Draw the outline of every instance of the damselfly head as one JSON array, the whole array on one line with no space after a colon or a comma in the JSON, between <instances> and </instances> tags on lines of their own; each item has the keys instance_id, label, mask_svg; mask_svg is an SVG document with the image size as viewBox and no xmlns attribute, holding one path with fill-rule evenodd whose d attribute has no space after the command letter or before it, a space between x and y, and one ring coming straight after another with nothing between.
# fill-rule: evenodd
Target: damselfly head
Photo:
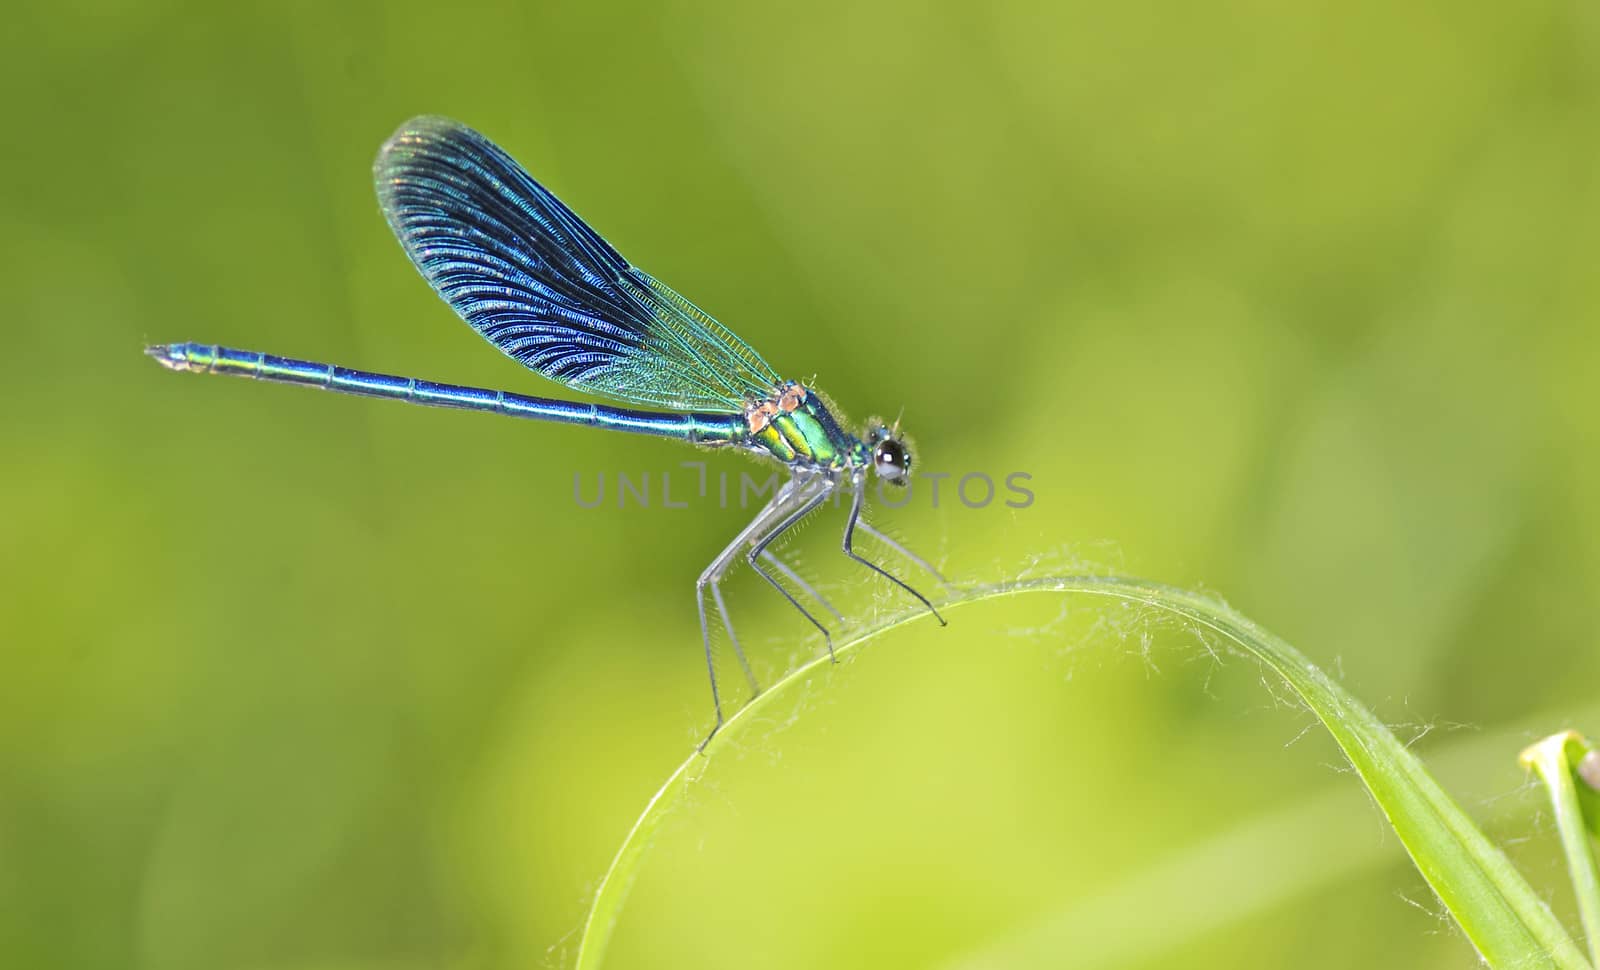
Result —
<instances>
[{"instance_id":1,"label":"damselfly head","mask_svg":"<svg viewBox=\"0 0 1600 970\"><path fill-rule=\"evenodd\" d=\"M875 422L870 426L866 442L871 449L873 470L878 477L894 485L904 486L909 483L912 460L911 451L898 432L898 419L894 429Z\"/></svg>"}]
</instances>

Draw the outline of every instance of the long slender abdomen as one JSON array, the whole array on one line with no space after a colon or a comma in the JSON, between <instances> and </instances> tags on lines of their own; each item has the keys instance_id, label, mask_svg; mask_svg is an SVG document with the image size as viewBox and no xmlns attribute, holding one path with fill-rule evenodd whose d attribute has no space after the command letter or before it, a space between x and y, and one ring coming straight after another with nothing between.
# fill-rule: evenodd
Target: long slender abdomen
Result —
<instances>
[{"instance_id":1,"label":"long slender abdomen","mask_svg":"<svg viewBox=\"0 0 1600 970\"><path fill-rule=\"evenodd\" d=\"M448 384L350 369L338 366L213 345L185 342L148 346L145 352L170 370L231 375L272 382L316 387L346 394L399 400L421 405L488 412L529 419L602 427L622 431L668 437L711 446L743 440L742 418L737 415L655 412L532 397L503 391Z\"/></svg>"}]
</instances>

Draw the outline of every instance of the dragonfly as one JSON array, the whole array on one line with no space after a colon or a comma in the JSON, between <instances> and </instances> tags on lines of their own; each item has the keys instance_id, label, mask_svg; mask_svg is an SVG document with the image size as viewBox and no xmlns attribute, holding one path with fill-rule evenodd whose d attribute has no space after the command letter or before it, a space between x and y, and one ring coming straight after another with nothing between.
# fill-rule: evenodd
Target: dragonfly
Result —
<instances>
[{"instance_id":1,"label":"dragonfly","mask_svg":"<svg viewBox=\"0 0 1600 970\"><path fill-rule=\"evenodd\" d=\"M914 456L895 422L869 421L860 435L851 434L826 396L803 382L782 379L750 346L700 308L631 264L497 145L462 123L425 115L403 124L379 151L373 171L381 209L404 251L427 282L462 319L504 354L540 375L576 391L634 407L560 400L377 373L211 344L183 342L149 345L145 353L173 371L230 375L364 396L675 439L703 448L740 450L779 463L790 473L771 498L701 573L696 583L697 608L716 721L708 740L725 723L706 602L713 604L754 696L760 692L722 596L721 585L740 557L821 633L834 662L833 634L815 613L818 604L842 624L845 617L768 547L832 498L850 496L841 547L845 556L897 585L944 625L946 621L926 595L854 549L858 530L949 586L937 568L861 518L869 477L903 488L910 480ZM808 607L778 579L780 574L815 604Z\"/></svg>"}]
</instances>

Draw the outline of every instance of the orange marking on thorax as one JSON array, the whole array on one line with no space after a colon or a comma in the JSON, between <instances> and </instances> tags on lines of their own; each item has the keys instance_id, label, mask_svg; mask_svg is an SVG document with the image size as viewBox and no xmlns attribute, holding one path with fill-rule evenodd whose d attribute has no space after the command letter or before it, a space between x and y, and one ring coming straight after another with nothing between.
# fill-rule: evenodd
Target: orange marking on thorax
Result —
<instances>
[{"instance_id":1,"label":"orange marking on thorax","mask_svg":"<svg viewBox=\"0 0 1600 970\"><path fill-rule=\"evenodd\" d=\"M798 383L787 386L776 392L773 398L751 406L746 413L747 423L751 434L757 434L769 426L773 418L780 414L791 413L801 407L807 399L808 391Z\"/></svg>"},{"instance_id":2,"label":"orange marking on thorax","mask_svg":"<svg viewBox=\"0 0 1600 970\"><path fill-rule=\"evenodd\" d=\"M772 417L779 412L777 406L773 401L766 401L751 408L747 413L747 419L750 433L755 434L765 429L770 423Z\"/></svg>"},{"instance_id":3,"label":"orange marking on thorax","mask_svg":"<svg viewBox=\"0 0 1600 970\"><path fill-rule=\"evenodd\" d=\"M784 389L777 402L777 406L782 412L787 413L793 412L803 404L807 397L808 392L804 387L798 384L793 384Z\"/></svg>"}]
</instances>

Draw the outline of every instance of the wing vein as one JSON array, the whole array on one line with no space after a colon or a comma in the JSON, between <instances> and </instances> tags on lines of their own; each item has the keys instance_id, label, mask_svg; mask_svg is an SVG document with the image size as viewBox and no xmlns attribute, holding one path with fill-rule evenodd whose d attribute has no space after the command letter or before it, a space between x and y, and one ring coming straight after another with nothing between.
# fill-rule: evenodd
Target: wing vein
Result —
<instances>
[{"instance_id":1,"label":"wing vein","mask_svg":"<svg viewBox=\"0 0 1600 970\"><path fill-rule=\"evenodd\" d=\"M626 260L498 147L472 129L446 119L423 117L404 124L382 148L373 169L383 211L405 251L430 285L469 325L508 356L540 374L577 390L632 403L682 410L741 411L749 400L767 396L781 381L757 353L708 314Z\"/></svg>"}]
</instances>

